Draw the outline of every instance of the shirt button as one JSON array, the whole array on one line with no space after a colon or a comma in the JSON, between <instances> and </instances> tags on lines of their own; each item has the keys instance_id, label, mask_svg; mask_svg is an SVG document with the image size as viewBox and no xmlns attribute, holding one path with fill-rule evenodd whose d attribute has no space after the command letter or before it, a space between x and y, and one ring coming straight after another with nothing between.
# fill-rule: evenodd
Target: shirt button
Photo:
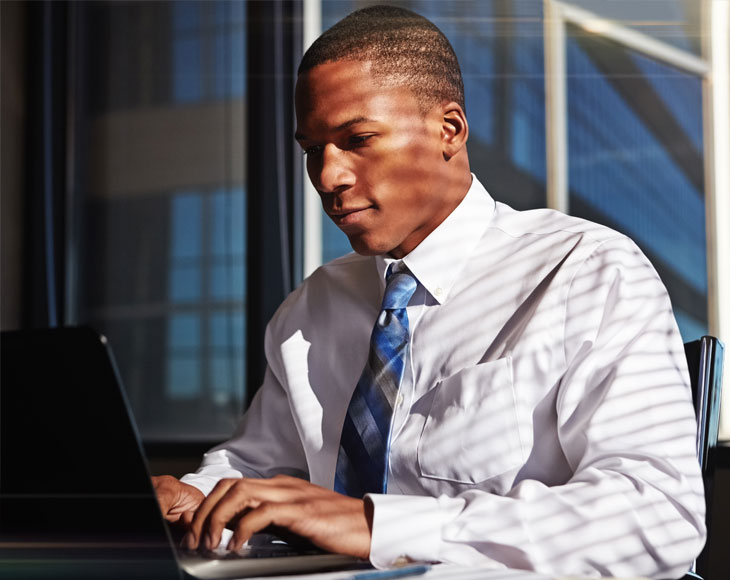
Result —
<instances>
[{"instance_id":1,"label":"shirt button","mask_svg":"<svg viewBox=\"0 0 730 580\"><path fill-rule=\"evenodd\" d=\"M402 394L400 393L399 393L396 400L396 406L401 406L403 403L404 399Z\"/></svg>"},{"instance_id":2,"label":"shirt button","mask_svg":"<svg viewBox=\"0 0 730 580\"><path fill-rule=\"evenodd\" d=\"M441 287L437 287L434 292L436 297L438 297L442 295L443 293L443 291Z\"/></svg>"}]
</instances>

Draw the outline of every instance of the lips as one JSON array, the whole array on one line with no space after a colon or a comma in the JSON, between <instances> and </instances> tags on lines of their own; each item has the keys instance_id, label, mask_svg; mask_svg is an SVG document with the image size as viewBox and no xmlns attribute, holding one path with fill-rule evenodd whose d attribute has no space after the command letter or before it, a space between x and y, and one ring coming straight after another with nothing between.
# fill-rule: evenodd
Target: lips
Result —
<instances>
[{"instance_id":1,"label":"lips","mask_svg":"<svg viewBox=\"0 0 730 580\"><path fill-rule=\"evenodd\" d=\"M361 208L345 208L328 212L329 215L336 225L341 226L356 225L367 215L368 210L372 209L372 206L366 206Z\"/></svg>"}]
</instances>

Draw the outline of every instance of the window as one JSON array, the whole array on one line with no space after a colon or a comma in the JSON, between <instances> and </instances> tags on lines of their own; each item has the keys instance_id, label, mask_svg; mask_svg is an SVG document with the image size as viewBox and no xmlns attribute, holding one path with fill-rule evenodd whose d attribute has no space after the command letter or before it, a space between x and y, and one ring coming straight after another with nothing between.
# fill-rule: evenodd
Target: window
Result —
<instances>
[{"instance_id":1,"label":"window","mask_svg":"<svg viewBox=\"0 0 730 580\"><path fill-rule=\"evenodd\" d=\"M93 325L109 337L141 433L147 441L216 441L228 436L237 422L246 399L245 369L246 299L246 224L247 202L245 160L246 48L245 43L246 3L242 1L184 1L165 3L120 2L79 4L89 25L81 29L84 61L76 70L78 112L85 130L78 136L77 155L80 166L76 223L79 248L77 321Z\"/></svg>"}]
</instances>

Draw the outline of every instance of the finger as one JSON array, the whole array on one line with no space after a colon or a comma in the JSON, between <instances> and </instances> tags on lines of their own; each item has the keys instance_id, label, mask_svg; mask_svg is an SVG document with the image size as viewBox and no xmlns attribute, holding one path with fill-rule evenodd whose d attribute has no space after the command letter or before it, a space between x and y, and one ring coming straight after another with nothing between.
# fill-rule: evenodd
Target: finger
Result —
<instances>
[{"instance_id":1,"label":"finger","mask_svg":"<svg viewBox=\"0 0 730 580\"><path fill-rule=\"evenodd\" d=\"M261 502L252 496L252 486L239 484L231 488L227 493L210 512L203 526L201 540L202 545L208 549L214 549L219 545L224 527L231 521L240 517L244 517L249 510L258 506Z\"/></svg>"},{"instance_id":2,"label":"finger","mask_svg":"<svg viewBox=\"0 0 730 580\"><path fill-rule=\"evenodd\" d=\"M234 551L240 550L244 542L248 541L254 533L258 532L269 526L276 526L289 529L291 523L296 517L301 510L300 505L293 503L272 503L266 502L259 504L256 508L252 509L239 519L235 527L234 533L227 546L227 549Z\"/></svg>"},{"instance_id":3,"label":"finger","mask_svg":"<svg viewBox=\"0 0 730 580\"><path fill-rule=\"evenodd\" d=\"M183 539L183 545L189 549L197 549L199 545L199 540L201 536L201 531L208 515L221 498L225 496L229 489L241 480L233 479L222 479L198 507L191 522L186 535Z\"/></svg>"},{"instance_id":4,"label":"finger","mask_svg":"<svg viewBox=\"0 0 730 580\"><path fill-rule=\"evenodd\" d=\"M181 523L187 528L189 528L193 520L195 512L194 510L188 510L190 511L183 512L180 517Z\"/></svg>"},{"instance_id":5,"label":"finger","mask_svg":"<svg viewBox=\"0 0 730 580\"><path fill-rule=\"evenodd\" d=\"M292 505L303 498L314 489L321 489L301 479L283 475L278 475L272 478L260 479L244 479L239 481L234 488L229 489L225 497L221 499L207 517L202 532L201 542L207 549L213 549L219 545L223 529L226 525L233 529L237 528L239 520L247 515L250 510L258 508L262 503L275 504L280 503ZM240 541L240 545L248 539L250 535Z\"/></svg>"},{"instance_id":6,"label":"finger","mask_svg":"<svg viewBox=\"0 0 730 580\"><path fill-rule=\"evenodd\" d=\"M210 549L217 546L223 529L230 521L235 520L250 509L255 508L262 502L293 502L302 496L301 484L310 485L302 480L287 476L277 476L270 479L251 479L245 478L235 481L234 485L228 488L224 496L216 495L216 505L207 513L200 532L199 543Z\"/></svg>"},{"instance_id":7,"label":"finger","mask_svg":"<svg viewBox=\"0 0 730 580\"><path fill-rule=\"evenodd\" d=\"M230 521L250 508L258 506L262 501L275 502L293 502L312 485L302 480L288 476L277 476L270 479L222 479L197 510L187 536L183 540L183 545L193 550L201 546L210 549L217 547L224 527Z\"/></svg>"},{"instance_id":8,"label":"finger","mask_svg":"<svg viewBox=\"0 0 730 580\"><path fill-rule=\"evenodd\" d=\"M186 535L183 539L183 545L190 549L197 549L200 544L201 531L210 512L217 503L238 480L232 479L224 479L220 481L198 507L193 516Z\"/></svg>"},{"instance_id":9,"label":"finger","mask_svg":"<svg viewBox=\"0 0 730 580\"><path fill-rule=\"evenodd\" d=\"M165 520L171 523L175 523L179 521L180 517L180 514L171 512L168 511L167 513L163 512L163 516Z\"/></svg>"}]
</instances>

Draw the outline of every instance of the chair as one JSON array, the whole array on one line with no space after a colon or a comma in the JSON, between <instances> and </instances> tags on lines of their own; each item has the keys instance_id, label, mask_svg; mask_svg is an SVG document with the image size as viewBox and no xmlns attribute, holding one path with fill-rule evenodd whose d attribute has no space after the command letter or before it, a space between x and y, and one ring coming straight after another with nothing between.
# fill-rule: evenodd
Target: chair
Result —
<instances>
[{"instance_id":1,"label":"chair","mask_svg":"<svg viewBox=\"0 0 730 580\"><path fill-rule=\"evenodd\" d=\"M697 421L697 453L702 472L705 489L706 505L706 521L708 530L710 529L711 509L715 468L715 459L713 451L717 444L719 426L724 345L715 337L705 336L698 340L686 343L684 346L688 364L693 400ZM682 580L700 580L709 576L707 544L692 569Z\"/></svg>"}]
</instances>

